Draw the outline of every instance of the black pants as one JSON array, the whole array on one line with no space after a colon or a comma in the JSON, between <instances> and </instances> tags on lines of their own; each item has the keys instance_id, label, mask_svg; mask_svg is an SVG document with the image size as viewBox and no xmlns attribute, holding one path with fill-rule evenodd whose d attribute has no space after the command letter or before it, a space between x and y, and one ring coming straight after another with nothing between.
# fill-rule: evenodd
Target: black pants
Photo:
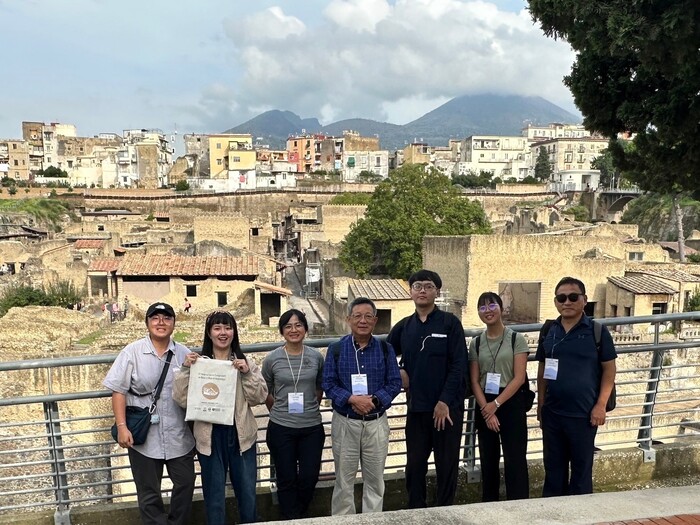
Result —
<instances>
[{"instance_id":1,"label":"black pants","mask_svg":"<svg viewBox=\"0 0 700 525\"><path fill-rule=\"evenodd\" d=\"M439 431L434 428L433 412L408 412L406 422L406 443L407 451L406 484L409 497L409 508L423 508L427 506L426 495L426 478L430 453L434 453L437 486L436 501L436 506L447 506L453 503L457 486L459 468L460 446L462 437L464 410L463 404L460 408L450 407L450 416L454 424L452 426L447 421L445 430Z\"/></svg>"},{"instance_id":2,"label":"black pants","mask_svg":"<svg viewBox=\"0 0 700 525\"><path fill-rule=\"evenodd\" d=\"M500 426L500 432L495 432L489 429L477 406L475 412L475 420L477 429L482 477L482 502L495 501L499 500L501 446L503 451L506 496L507 500L526 499L529 495L529 481L526 455L527 451L527 416L524 407L523 394L519 391L497 409L496 413ZM484 394L488 402L496 398L498 394Z\"/></svg>"},{"instance_id":3,"label":"black pants","mask_svg":"<svg viewBox=\"0 0 700 525\"><path fill-rule=\"evenodd\" d=\"M543 497L586 494L592 493L592 473L595 437L597 432L597 427L591 425L588 417L579 418L562 416L553 413L545 407L541 411L545 476ZM572 471L569 477L569 465Z\"/></svg>"},{"instance_id":4,"label":"black pants","mask_svg":"<svg viewBox=\"0 0 700 525\"><path fill-rule=\"evenodd\" d=\"M128 452L132 473L136 487L141 520L144 525L187 525L190 520L190 513L195 482L194 461L194 450L183 456L167 460L149 458L129 447ZM169 513L165 513L161 490L162 473L165 465L173 485Z\"/></svg>"},{"instance_id":5,"label":"black pants","mask_svg":"<svg viewBox=\"0 0 700 525\"><path fill-rule=\"evenodd\" d=\"M277 487L280 511L283 519L293 519L304 517L311 502L318 479L325 436L323 425L300 428L282 426L271 421L268 425L266 441L276 469Z\"/></svg>"}]
</instances>

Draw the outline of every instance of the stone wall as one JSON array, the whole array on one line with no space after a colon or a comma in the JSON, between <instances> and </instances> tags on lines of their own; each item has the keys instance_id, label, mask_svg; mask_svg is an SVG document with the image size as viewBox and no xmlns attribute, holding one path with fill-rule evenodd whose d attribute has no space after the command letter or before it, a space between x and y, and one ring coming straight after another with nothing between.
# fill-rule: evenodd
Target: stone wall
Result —
<instances>
[{"instance_id":1,"label":"stone wall","mask_svg":"<svg viewBox=\"0 0 700 525\"><path fill-rule=\"evenodd\" d=\"M349 232L352 224L364 217L366 210L366 206L362 205L323 205L320 210L320 220L323 224L324 239L318 239L324 241L328 241L332 243L338 243L342 241Z\"/></svg>"}]
</instances>

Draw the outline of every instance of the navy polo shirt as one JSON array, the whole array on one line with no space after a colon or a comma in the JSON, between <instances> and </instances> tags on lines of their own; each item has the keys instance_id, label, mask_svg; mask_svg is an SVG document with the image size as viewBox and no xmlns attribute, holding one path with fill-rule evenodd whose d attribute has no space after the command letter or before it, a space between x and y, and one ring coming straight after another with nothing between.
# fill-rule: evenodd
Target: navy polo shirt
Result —
<instances>
[{"instance_id":1,"label":"navy polo shirt","mask_svg":"<svg viewBox=\"0 0 700 525\"><path fill-rule=\"evenodd\" d=\"M387 340L401 357L402 368L407 372L410 380L407 403L409 412L432 412L438 401L444 401L449 407L463 406L466 386L465 376L468 365L467 350L462 324L454 315L435 308L427 317L426 321L422 322L416 313L400 321L387 336Z\"/></svg>"},{"instance_id":2,"label":"navy polo shirt","mask_svg":"<svg viewBox=\"0 0 700 525\"><path fill-rule=\"evenodd\" d=\"M553 322L543 342L537 348L536 359L543 363L547 357L558 359L558 372L556 380L545 380L547 384L545 398L543 406L555 414L571 417L589 417L592 410L598 399L602 374L601 362L614 360L617 356L611 334L605 326L602 327L600 356L596 347L592 321L586 314L567 334L561 323L561 317Z\"/></svg>"}]
</instances>

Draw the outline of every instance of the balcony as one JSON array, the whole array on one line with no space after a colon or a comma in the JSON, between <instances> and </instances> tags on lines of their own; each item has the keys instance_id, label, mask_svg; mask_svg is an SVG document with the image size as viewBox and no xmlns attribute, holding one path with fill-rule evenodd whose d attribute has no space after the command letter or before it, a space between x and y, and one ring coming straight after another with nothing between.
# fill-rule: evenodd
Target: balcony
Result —
<instances>
[{"instance_id":1,"label":"balcony","mask_svg":"<svg viewBox=\"0 0 700 525\"><path fill-rule=\"evenodd\" d=\"M127 455L111 439L108 433L113 420L109 403L110 391L83 391L84 378L93 375L103 376L116 355L92 355L0 363L0 370L5 377L15 377L19 386L29 378L50 390L61 390L59 394L4 396L0 401L0 513L14 518L26 510L40 510L62 524L70 523L70 509L89 511L97 502L106 517L118 510L121 522L126 505L112 505L115 500L134 500ZM618 364L617 387L618 408L608 414L606 425L598 430L595 476L604 468L607 490L635 475L621 459L643 458L644 466L639 472L652 472L655 480L670 463L683 458L681 468L685 474L700 472L700 465L691 454L698 445L700 381L699 328L687 328L671 341L661 339L661 324L700 320L700 312L600 319L612 329L619 356L631 356L627 367ZM401 393L388 414L392 435L385 471L393 490L387 490L386 511L406 508L394 493L402 491L401 473L405 468L405 395ZM462 501L474 501L475 484L479 481L479 458L474 435L474 401L471 397L466 403L461 464L468 484L461 496ZM262 515L268 519L276 518L269 491L274 475L264 437L267 421L267 410L259 409L256 416L260 427L257 462ZM534 409L528 415L529 453L532 489L541 486L541 436ZM330 440L330 408L322 408L322 414L327 435L321 470L322 480L334 477ZM649 337L626 333L626 328L637 323L652 323L656 332ZM246 353L265 352L277 347L279 343L263 343L245 348ZM322 494L315 501L316 512L327 512L329 496ZM305 340L310 347L325 348L337 338ZM512 326L517 331L533 335L540 328L539 324ZM537 336L527 335L530 346L536 345ZM480 330L465 330L465 336L474 337ZM321 481L319 491L327 491L328 482ZM657 463L656 452L669 454ZM530 358L530 378L534 378L534 364ZM201 496L195 495L196 501L201 513ZM117 522L116 514L111 517L102 522ZM537 507L546 504L547 500L537 500ZM31 523L48 523L37 518Z\"/></svg>"}]
</instances>

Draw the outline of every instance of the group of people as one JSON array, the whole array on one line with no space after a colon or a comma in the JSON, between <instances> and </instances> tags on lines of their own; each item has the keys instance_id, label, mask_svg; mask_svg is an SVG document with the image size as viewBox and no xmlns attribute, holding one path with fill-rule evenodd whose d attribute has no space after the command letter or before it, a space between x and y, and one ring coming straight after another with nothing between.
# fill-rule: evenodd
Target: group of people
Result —
<instances>
[{"instance_id":1,"label":"group of people","mask_svg":"<svg viewBox=\"0 0 700 525\"><path fill-rule=\"evenodd\" d=\"M395 325L384 342L372 335L378 319L376 305L363 296L350 302L346 319L350 333L329 346L325 356L303 343L309 328L305 313L292 309L281 315L278 328L285 343L269 353L260 367L242 352L236 322L229 312L216 310L206 318L201 356L172 340L176 311L166 303L153 303L146 313L147 336L123 348L103 383L111 392L119 445L128 449L143 524L187 523L194 489L194 456L199 459L206 516L209 524L226 524L225 497L226 476L230 476L242 523L256 522L256 450L257 424L251 408L265 403L270 413L266 439L274 469L280 513L287 520L306 516L318 481L325 435L319 406L324 392L332 405L331 439L336 478L330 507L334 515L355 513L354 484L360 466L363 481L362 512L375 512L383 510L385 464L391 439L387 411L403 387L407 396L405 437L407 457L405 480L410 509L428 506L426 480L429 456L434 455L437 506L452 505L456 493L466 397L472 392L478 408L475 415L481 461L483 501L497 501L500 489L500 455L503 448L506 498L519 499L530 496L527 469L527 413L532 402L526 371L528 348L523 336L506 327L502 319L503 302L497 293L487 292L478 297L477 309L486 329L467 346L460 319L434 306L443 284L439 274L422 269L409 277L410 294L416 311ZM616 356L611 336L604 327L600 344L595 339L592 320L585 314L585 285L579 280L567 276L556 286L554 303L560 315L540 339L536 357L539 363L537 414L543 434L545 477L543 496L591 493L593 448L597 426L605 423L605 406L613 388ZM195 421L191 431L185 419L191 365L203 357L230 361L237 374L234 416L229 425ZM136 445L126 424L126 406L152 407L151 425L145 443ZM163 467L167 468L173 487L169 513L165 511L160 490ZM172 373L165 373L160 398L152 399L159 379L172 361Z\"/></svg>"}]
</instances>

